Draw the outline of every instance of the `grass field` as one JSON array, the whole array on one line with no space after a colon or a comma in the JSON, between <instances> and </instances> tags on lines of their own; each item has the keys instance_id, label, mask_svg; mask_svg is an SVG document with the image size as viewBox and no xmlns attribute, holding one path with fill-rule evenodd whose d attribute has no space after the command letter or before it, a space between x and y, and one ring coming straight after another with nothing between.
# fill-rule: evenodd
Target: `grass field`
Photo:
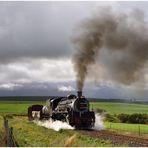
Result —
<instances>
[{"instance_id":1,"label":"grass field","mask_svg":"<svg viewBox=\"0 0 148 148\"><path fill-rule=\"evenodd\" d=\"M91 102L90 107L91 108L95 109L99 108L104 110L111 114L128 113L126 114L139 113L148 113L148 105L136 104L120 103L103 102ZM27 109L30 105L37 104L43 104L47 103L45 101L41 102L33 101L0 101L0 113L12 113L23 114L27 114Z\"/></svg>"},{"instance_id":2,"label":"grass field","mask_svg":"<svg viewBox=\"0 0 148 148\"><path fill-rule=\"evenodd\" d=\"M10 113L23 114L27 114L27 108L32 105L35 104L45 104L45 102L41 102L40 100L40 102L34 101L0 101L0 113Z\"/></svg>"},{"instance_id":3,"label":"grass field","mask_svg":"<svg viewBox=\"0 0 148 148\"><path fill-rule=\"evenodd\" d=\"M119 123L105 122L105 126L107 129L111 129L119 131L124 132L134 133L138 135L147 135L148 133L148 125L140 124L131 124L123 123Z\"/></svg>"},{"instance_id":4,"label":"grass field","mask_svg":"<svg viewBox=\"0 0 148 148\"><path fill-rule=\"evenodd\" d=\"M69 137L76 134L76 142L79 144L74 144L71 146L106 146L111 145L110 144L103 141L98 141L89 137L85 137L84 141L84 137L73 131L69 130L61 130L60 132L56 132L50 129L45 129L44 127L40 127L32 123L28 122L27 118L23 118L15 117L12 119L10 119L10 123L14 128L15 135L20 146L64 146L64 141ZM136 104L119 103L103 102L91 102L91 103L90 107L94 109L95 109L99 108L104 110L111 114L128 113L126 114L139 113L148 113L148 105ZM27 109L30 105L37 104L43 104L47 103L45 101L41 102L33 101L0 101L0 115L9 114L27 114ZM111 128L109 129L117 130L123 132L129 132L138 134L139 132L139 126L136 124L113 123L112 123L106 122L105 124L106 128ZM148 125L140 125L140 130L141 134L148 134ZM1 116L0 117L0 145L4 146L1 143L3 137L2 128L3 124ZM34 139L33 135L37 135L37 139ZM61 141L62 137L63 138L65 139ZM51 136L51 135L53 135L53 140Z\"/></svg>"},{"instance_id":5,"label":"grass field","mask_svg":"<svg viewBox=\"0 0 148 148\"><path fill-rule=\"evenodd\" d=\"M34 123L27 120L27 117L16 117L12 116L14 117L8 119L9 121L9 125L14 127L14 136L19 146L24 147L56 147L61 146L59 147L68 146L74 146L85 147L92 146L90 147L99 146L112 146L112 144L108 141L101 140L93 138L83 135L76 131L70 130L62 130L58 131L58 132L51 129L48 129L44 127L39 126ZM67 141L71 138L72 139L71 142L69 142ZM3 118L0 118L0 123L2 119Z\"/></svg>"},{"instance_id":6,"label":"grass field","mask_svg":"<svg viewBox=\"0 0 148 148\"><path fill-rule=\"evenodd\" d=\"M119 103L103 102L91 102L91 109L93 106L93 109L98 109L96 108L102 109L106 111L111 114L117 114L124 113L128 114L137 113L148 113L148 105L138 104L133 104L123 103Z\"/></svg>"},{"instance_id":7,"label":"grass field","mask_svg":"<svg viewBox=\"0 0 148 148\"><path fill-rule=\"evenodd\" d=\"M3 129L2 131L3 127L3 119L1 115L0 117L0 147L1 147L5 146L3 144Z\"/></svg>"}]
</instances>

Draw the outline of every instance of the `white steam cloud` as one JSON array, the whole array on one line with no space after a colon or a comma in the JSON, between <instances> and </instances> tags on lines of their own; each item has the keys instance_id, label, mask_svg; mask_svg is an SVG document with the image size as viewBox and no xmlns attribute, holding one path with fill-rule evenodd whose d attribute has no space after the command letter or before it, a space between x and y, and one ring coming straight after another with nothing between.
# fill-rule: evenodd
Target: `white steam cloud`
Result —
<instances>
[{"instance_id":1,"label":"white steam cloud","mask_svg":"<svg viewBox=\"0 0 148 148\"><path fill-rule=\"evenodd\" d=\"M59 131L61 129L69 129L73 130L75 128L71 126L67 123L65 122L63 122L58 120L54 121L51 119L44 121L37 121L39 120L34 121L37 125L42 126L47 128L52 129L56 131ZM95 125L93 129L96 130L102 130L104 129L103 118L99 113L96 113L95 116Z\"/></svg>"},{"instance_id":2,"label":"white steam cloud","mask_svg":"<svg viewBox=\"0 0 148 148\"><path fill-rule=\"evenodd\" d=\"M52 129L56 131L59 131L61 129L69 129L73 130L74 128L68 124L69 123L63 122L58 120L54 121L50 119L49 120L43 121L35 121L36 124L40 126L46 127L47 128Z\"/></svg>"},{"instance_id":3,"label":"white steam cloud","mask_svg":"<svg viewBox=\"0 0 148 148\"><path fill-rule=\"evenodd\" d=\"M104 129L103 118L99 113L96 113L95 116L95 124L94 129L97 130L103 130Z\"/></svg>"}]
</instances>

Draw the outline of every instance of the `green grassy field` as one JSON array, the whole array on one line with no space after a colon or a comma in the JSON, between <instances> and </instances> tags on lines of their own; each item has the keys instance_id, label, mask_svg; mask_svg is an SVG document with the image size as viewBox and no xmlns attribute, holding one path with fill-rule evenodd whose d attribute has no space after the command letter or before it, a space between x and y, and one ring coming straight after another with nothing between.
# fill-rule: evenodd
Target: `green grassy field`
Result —
<instances>
[{"instance_id":1,"label":"green grassy field","mask_svg":"<svg viewBox=\"0 0 148 148\"><path fill-rule=\"evenodd\" d=\"M91 102L90 104L90 108L96 109L99 108L104 110L111 114L128 113L126 114L139 113L148 113L148 105L138 104L119 103L103 102ZM27 109L30 105L37 104L44 104L47 102L31 101L0 101L0 113L10 113L25 114L27 113Z\"/></svg>"},{"instance_id":2,"label":"green grassy field","mask_svg":"<svg viewBox=\"0 0 148 148\"><path fill-rule=\"evenodd\" d=\"M119 103L103 102L91 102L91 109L93 106L93 109L98 109L96 108L102 109L106 111L110 114L117 114L124 113L128 114L137 113L148 113L148 105L138 104L133 104L123 103Z\"/></svg>"},{"instance_id":3,"label":"green grassy field","mask_svg":"<svg viewBox=\"0 0 148 148\"><path fill-rule=\"evenodd\" d=\"M134 133L138 135L147 135L148 133L148 125L140 124L131 124L123 123L119 123L105 122L105 127L108 129L112 129L118 131L125 132Z\"/></svg>"},{"instance_id":4,"label":"green grassy field","mask_svg":"<svg viewBox=\"0 0 148 148\"><path fill-rule=\"evenodd\" d=\"M0 117L0 147L4 147L3 138L4 138L3 129L3 119L1 115Z\"/></svg>"},{"instance_id":5,"label":"green grassy field","mask_svg":"<svg viewBox=\"0 0 148 148\"><path fill-rule=\"evenodd\" d=\"M27 114L27 108L32 105L35 104L45 104L45 102L41 102L40 100L40 102L34 101L0 101L0 113L10 113L23 114Z\"/></svg>"},{"instance_id":6,"label":"green grassy field","mask_svg":"<svg viewBox=\"0 0 148 148\"><path fill-rule=\"evenodd\" d=\"M88 146L95 146L101 144L100 142L94 142L94 140L87 137L86 143L80 138L81 136L73 131L61 130L64 131L65 135L55 131L48 129L48 130L42 127L39 127L27 121L27 118L20 118L14 117L13 119L9 119L11 120L11 124L15 129L15 133L17 140L20 144L20 146L53 146L54 143L50 142L46 142L46 145L43 145L43 143L40 143L40 141L48 141L48 138L51 138L50 134L54 135L55 141L56 142L60 141L59 139L65 136L65 139L73 135L73 134L77 134L76 139L81 139L81 141L78 140L78 144L80 144L76 146L83 146L88 145L89 142L91 144ZM117 114L124 113L128 114L137 113L148 113L148 105L136 104L119 103L103 102L91 102L90 107L91 108L95 109L99 108L104 110L108 112L110 114ZM8 114L27 114L27 109L30 105L37 104L43 104L47 103L45 101L41 102L33 101L0 101L0 113L1 115ZM138 134L139 132L139 128L137 124L133 124L115 123L110 123L106 122L105 124L106 128L109 128L123 132L130 132ZM141 134L148 134L148 125L140 125L140 128ZM33 130L38 131L39 131L37 135L38 137L39 135L39 139L32 143L30 143L35 138L30 135L36 135ZM2 141L2 128L3 122L2 124L2 119L0 116L0 140L1 142ZM58 143L60 144L55 146L64 146L63 143ZM33 133L28 133L28 131L30 131ZM58 134L57 138L56 135L57 133L59 133ZM45 132L45 137L43 133ZM45 131L48 131L47 134ZM75 146L75 143L74 145L71 146ZM0 141L0 145L1 145L1 143ZM84 145L81 144L84 143ZM34 144L38 144L38 145L36 145ZM22 127L23 124L23 129ZM41 138L40 136L41 133ZM43 139L45 138L46 140Z\"/></svg>"},{"instance_id":7,"label":"green grassy field","mask_svg":"<svg viewBox=\"0 0 148 148\"><path fill-rule=\"evenodd\" d=\"M9 126L13 126L14 136L19 146L24 147L56 147L61 146L59 147L70 146L85 147L103 146L112 146L112 144L108 141L101 140L93 138L83 135L76 131L71 130L67 130L53 131L55 130L44 128L46 127L39 126L36 124L27 120L27 117L19 117L13 116L12 118L8 118L9 122ZM2 118L0 118L0 122L2 122ZM71 140L68 142L69 139L73 139Z\"/></svg>"}]
</instances>

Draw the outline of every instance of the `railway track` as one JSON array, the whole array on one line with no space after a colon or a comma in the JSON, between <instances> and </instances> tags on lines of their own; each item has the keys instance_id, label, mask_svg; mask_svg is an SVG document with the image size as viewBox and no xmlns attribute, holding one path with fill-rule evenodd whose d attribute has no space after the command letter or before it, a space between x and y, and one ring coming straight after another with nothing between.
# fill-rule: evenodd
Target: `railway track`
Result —
<instances>
[{"instance_id":1,"label":"railway track","mask_svg":"<svg viewBox=\"0 0 148 148\"><path fill-rule=\"evenodd\" d=\"M93 130L87 130L83 131L81 130L78 132L82 132L80 133L88 135L92 137L106 140L110 140L114 146L126 145L131 147L135 146L133 147L148 147L148 139L137 137L125 135L120 134L112 131L104 130L99 131Z\"/></svg>"}]
</instances>

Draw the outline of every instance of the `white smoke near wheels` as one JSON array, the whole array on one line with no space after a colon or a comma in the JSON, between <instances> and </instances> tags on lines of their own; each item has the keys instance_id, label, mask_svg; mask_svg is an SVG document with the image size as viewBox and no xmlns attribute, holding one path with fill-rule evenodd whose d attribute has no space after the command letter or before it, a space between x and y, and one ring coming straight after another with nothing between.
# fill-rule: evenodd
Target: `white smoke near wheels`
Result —
<instances>
[{"instance_id":1,"label":"white smoke near wheels","mask_svg":"<svg viewBox=\"0 0 148 148\"><path fill-rule=\"evenodd\" d=\"M61 129L69 129L73 130L74 128L68 124L69 123L63 122L58 120L54 121L51 119L43 121L34 121L37 125L45 127L49 129L54 129L52 130L59 131Z\"/></svg>"},{"instance_id":2,"label":"white smoke near wheels","mask_svg":"<svg viewBox=\"0 0 148 148\"><path fill-rule=\"evenodd\" d=\"M43 121L36 120L33 122L40 126L47 127L45 128L56 130L54 131L59 131L61 129L67 129L74 130L74 127L70 126L67 122L63 122L58 120L54 121L51 119ZM104 129L103 118L99 113L96 113L95 116L95 125L93 129L96 130L100 130Z\"/></svg>"},{"instance_id":3,"label":"white smoke near wheels","mask_svg":"<svg viewBox=\"0 0 148 148\"><path fill-rule=\"evenodd\" d=\"M102 130L106 127L104 127L103 118L99 113L96 113L95 116L95 124L94 129L97 130Z\"/></svg>"}]
</instances>

